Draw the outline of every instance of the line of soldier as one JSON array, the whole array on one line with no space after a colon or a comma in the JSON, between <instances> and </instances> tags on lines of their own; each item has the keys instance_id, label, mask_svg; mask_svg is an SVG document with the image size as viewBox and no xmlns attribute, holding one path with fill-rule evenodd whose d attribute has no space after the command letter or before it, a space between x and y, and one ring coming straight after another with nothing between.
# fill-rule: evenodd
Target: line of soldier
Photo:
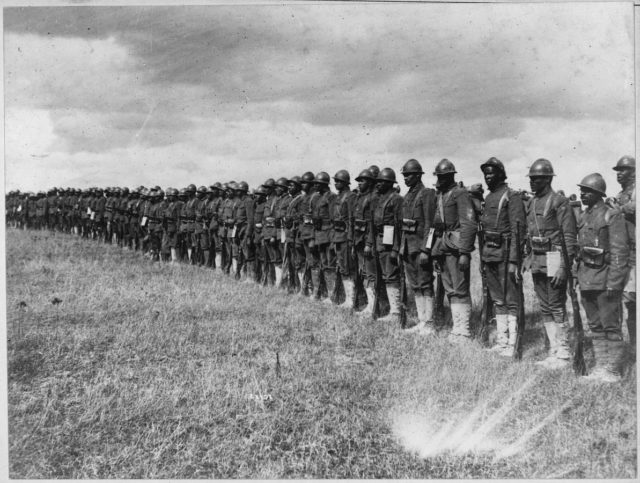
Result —
<instances>
[{"instance_id":1,"label":"line of soldier","mask_svg":"<svg viewBox=\"0 0 640 483\"><path fill-rule=\"evenodd\" d=\"M531 271L537 302L549 344L548 357L536 364L548 369L568 367L572 358L566 309L568 283L577 280L592 339L596 366L586 378L608 382L621 380L625 346L621 330L622 302L626 305L628 334L635 348L635 158L624 155L613 168L623 189L615 198L606 198L606 183L599 173L588 174L579 184L581 201L552 190L553 166L547 159L537 159L528 170L530 192L513 190L507 184L504 163L493 157L480 166L489 192L485 198L481 183L468 188L455 180L456 168L447 158L435 166L435 190L422 184L423 166L413 158L400 169L409 192L403 197L398 193L395 170L373 166L361 171L355 179L359 187L352 191L349 172L340 169L333 177L336 192L330 191L330 176L327 172L267 180L250 194L247 182L214 183L210 186L160 189L92 188L87 190L53 189L45 194L9 192L6 202L8 222L17 227L59 230L143 251L154 260L181 261L219 269L240 279L278 286L331 301L386 322L397 321L407 306L403 290L408 286L415 296L418 323L406 330L427 336L436 333L434 294L440 288L449 301L452 323L449 339L456 341L471 339L470 258L478 240L485 300L496 325L496 344L489 349L507 357L514 354L520 318L523 325L522 271ZM561 252L563 240L571 267L567 266Z\"/></svg>"}]
</instances>

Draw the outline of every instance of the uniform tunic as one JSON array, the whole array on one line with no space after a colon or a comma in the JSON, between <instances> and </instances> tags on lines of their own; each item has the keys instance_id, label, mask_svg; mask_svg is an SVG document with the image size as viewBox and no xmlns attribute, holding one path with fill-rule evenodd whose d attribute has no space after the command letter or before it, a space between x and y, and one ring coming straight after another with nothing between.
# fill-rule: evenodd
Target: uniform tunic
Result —
<instances>
[{"instance_id":1,"label":"uniform tunic","mask_svg":"<svg viewBox=\"0 0 640 483\"><path fill-rule=\"evenodd\" d=\"M623 215L610 210L600 199L594 206L585 210L578 223L578 282L581 292L581 299L586 312L590 329L594 332L610 332L620 335L621 331L619 310L622 291L628 278L630 251L626 223ZM613 297L607 297L607 290L613 290Z\"/></svg>"},{"instance_id":2,"label":"uniform tunic","mask_svg":"<svg viewBox=\"0 0 640 483\"><path fill-rule=\"evenodd\" d=\"M435 211L435 190L426 188L420 180L416 185L410 188L403 200L402 211L402 234L400 251L405 265L405 272L407 281L412 290L416 293L431 296L433 295L433 267L431 259L425 268L421 266L418 261L420 252L431 255L431 248L428 244L430 231L433 226Z\"/></svg>"}]
</instances>

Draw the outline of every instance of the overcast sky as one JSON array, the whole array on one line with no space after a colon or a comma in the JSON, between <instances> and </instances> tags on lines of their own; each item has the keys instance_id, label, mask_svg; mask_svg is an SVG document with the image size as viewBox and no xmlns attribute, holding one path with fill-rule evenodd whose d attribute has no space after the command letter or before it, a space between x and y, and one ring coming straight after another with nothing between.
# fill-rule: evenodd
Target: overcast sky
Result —
<instances>
[{"instance_id":1,"label":"overcast sky","mask_svg":"<svg viewBox=\"0 0 640 483\"><path fill-rule=\"evenodd\" d=\"M493 155L505 162L512 187L527 187L526 168L539 156L552 160L558 175L553 186L574 192L582 176L598 170L606 177L610 195L618 191L612 167L620 156L634 153L633 4L627 3L507 4L330 4L4 8L5 149L6 189L43 189L53 186L185 186L244 179L253 188L269 177L288 177L308 171L348 169L353 177L371 162L398 170L408 158L417 158L426 170L425 184L433 184L433 166L444 156L454 162L465 185L481 181L480 163Z\"/></svg>"}]
</instances>

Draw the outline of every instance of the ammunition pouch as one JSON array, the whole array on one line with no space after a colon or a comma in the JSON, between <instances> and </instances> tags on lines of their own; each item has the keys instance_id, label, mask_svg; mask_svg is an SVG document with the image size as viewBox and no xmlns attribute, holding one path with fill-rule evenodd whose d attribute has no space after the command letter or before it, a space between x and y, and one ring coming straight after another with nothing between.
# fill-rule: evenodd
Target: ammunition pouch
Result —
<instances>
[{"instance_id":1,"label":"ammunition pouch","mask_svg":"<svg viewBox=\"0 0 640 483\"><path fill-rule=\"evenodd\" d=\"M262 223L255 223L255 228L258 229L262 229L263 225Z\"/></svg>"},{"instance_id":2,"label":"ammunition pouch","mask_svg":"<svg viewBox=\"0 0 640 483\"><path fill-rule=\"evenodd\" d=\"M226 227L231 228L235 225L235 221L233 219L229 218L224 223Z\"/></svg>"},{"instance_id":3,"label":"ammunition pouch","mask_svg":"<svg viewBox=\"0 0 640 483\"><path fill-rule=\"evenodd\" d=\"M605 264L605 257L606 251L602 248L585 246L581 248L580 256L583 263L587 266L591 268L602 268Z\"/></svg>"},{"instance_id":4,"label":"ammunition pouch","mask_svg":"<svg viewBox=\"0 0 640 483\"><path fill-rule=\"evenodd\" d=\"M501 248L503 240L503 236L501 232L491 231L485 230L484 235L484 241L485 245L489 248Z\"/></svg>"},{"instance_id":5,"label":"ammunition pouch","mask_svg":"<svg viewBox=\"0 0 640 483\"><path fill-rule=\"evenodd\" d=\"M275 218L271 217L266 217L264 220L264 226L268 228L275 228Z\"/></svg>"},{"instance_id":6,"label":"ammunition pouch","mask_svg":"<svg viewBox=\"0 0 640 483\"><path fill-rule=\"evenodd\" d=\"M286 229L291 229L293 226L293 220L290 218L286 217L282 220L283 222L283 224Z\"/></svg>"},{"instance_id":7,"label":"ammunition pouch","mask_svg":"<svg viewBox=\"0 0 640 483\"><path fill-rule=\"evenodd\" d=\"M408 219L403 219L402 222L402 231L406 233L416 233L417 229L418 222L416 220Z\"/></svg>"},{"instance_id":8,"label":"ammunition pouch","mask_svg":"<svg viewBox=\"0 0 640 483\"><path fill-rule=\"evenodd\" d=\"M367 226L367 221L365 220L355 219L354 222L354 227L355 231L362 232L366 232Z\"/></svg>"},{"instance_id":9,"label":"ammunition pouch","mask_svg":"<svg viewBox=\"0 0 640 483\"><path fill-rule=\"evenodd\" d=\"M347 227L346 223L347 222L334 220L333 223L333 227L335 231L342 232L346 231Z\"/></svg>"},{"instance_id":10,"label":"ammunition pouch","mask_svg":"<svg viewBox=\"0 0 640 483\"><path fill-rule=\"evenodd\" d=\"M317 230L321 230L322 228L323 222L322 218L313 218L313 224L315 229Z\"/></svg>"},{"instance_id":11,"label":"ammunition pouch","mask_svg":"<svg viewBox=\"0 0 640 483\"><path fill-rule=\"evenodd\" d=\"M278 218L275 221L275 227L278 229L282 229L283 227L283 223L282 219Z\"/></svg>"},{"instance_id":12,"label":"ammunition pouch","mask_svg":"<svg viewBox=\"0 0 640 483\"><path fill-rule=\"evenodd\" d=\"M305 215L304 217L303 215L303 224L313 226L314 224L314 219L311 217Z\"/></svg>"},{"instance_id":13,"label":"ammunition pouch","mask_svg":"<svg viewBox=\"0 0 640 483\"><path fill-rule=\"evenodd\" d=\"M532 252L537 255L541 255L547 252L552 251L552 246L550 237L536 236L531 236L530 240Z\"/></svg>"},{"instance_id":14,"label":"ammunition pouch","mask_svg":"<svg viewBox=\"0 0 640 483\"><path fill-rule=\"evenodd\" d=\"M460 248L460 233L457 231L444 231L442 238L442 242L445 248L452 251L458 251Z\"/></svg>"}]
</instances>

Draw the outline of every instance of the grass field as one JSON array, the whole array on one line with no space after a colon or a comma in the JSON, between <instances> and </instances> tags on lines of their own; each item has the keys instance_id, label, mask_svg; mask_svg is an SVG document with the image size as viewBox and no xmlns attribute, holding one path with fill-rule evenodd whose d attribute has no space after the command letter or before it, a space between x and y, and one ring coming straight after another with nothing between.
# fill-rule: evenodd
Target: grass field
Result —
<instances>
[{"instance_id":1,"label":"grass field","mask_svg":"<svg viewBox=\"0 0 640 483\"><path fill-rule=\"evenodd\" d=\"M9 450L10 478L634 478L637 474L636 370L634 364L620 385L583 383L569 371L543 372L532 364L544 355L544 335L535 324L528 329L523 362L513 363L481 349L477 342L453 346L445 336L424 339L378 322L367 321L348 311L269 288L236 282L211 270L149 262L136 253L66 235L7 230L7 295ZM528 285L529 311L535 307Z\"/></svg>"}]
</instances>

